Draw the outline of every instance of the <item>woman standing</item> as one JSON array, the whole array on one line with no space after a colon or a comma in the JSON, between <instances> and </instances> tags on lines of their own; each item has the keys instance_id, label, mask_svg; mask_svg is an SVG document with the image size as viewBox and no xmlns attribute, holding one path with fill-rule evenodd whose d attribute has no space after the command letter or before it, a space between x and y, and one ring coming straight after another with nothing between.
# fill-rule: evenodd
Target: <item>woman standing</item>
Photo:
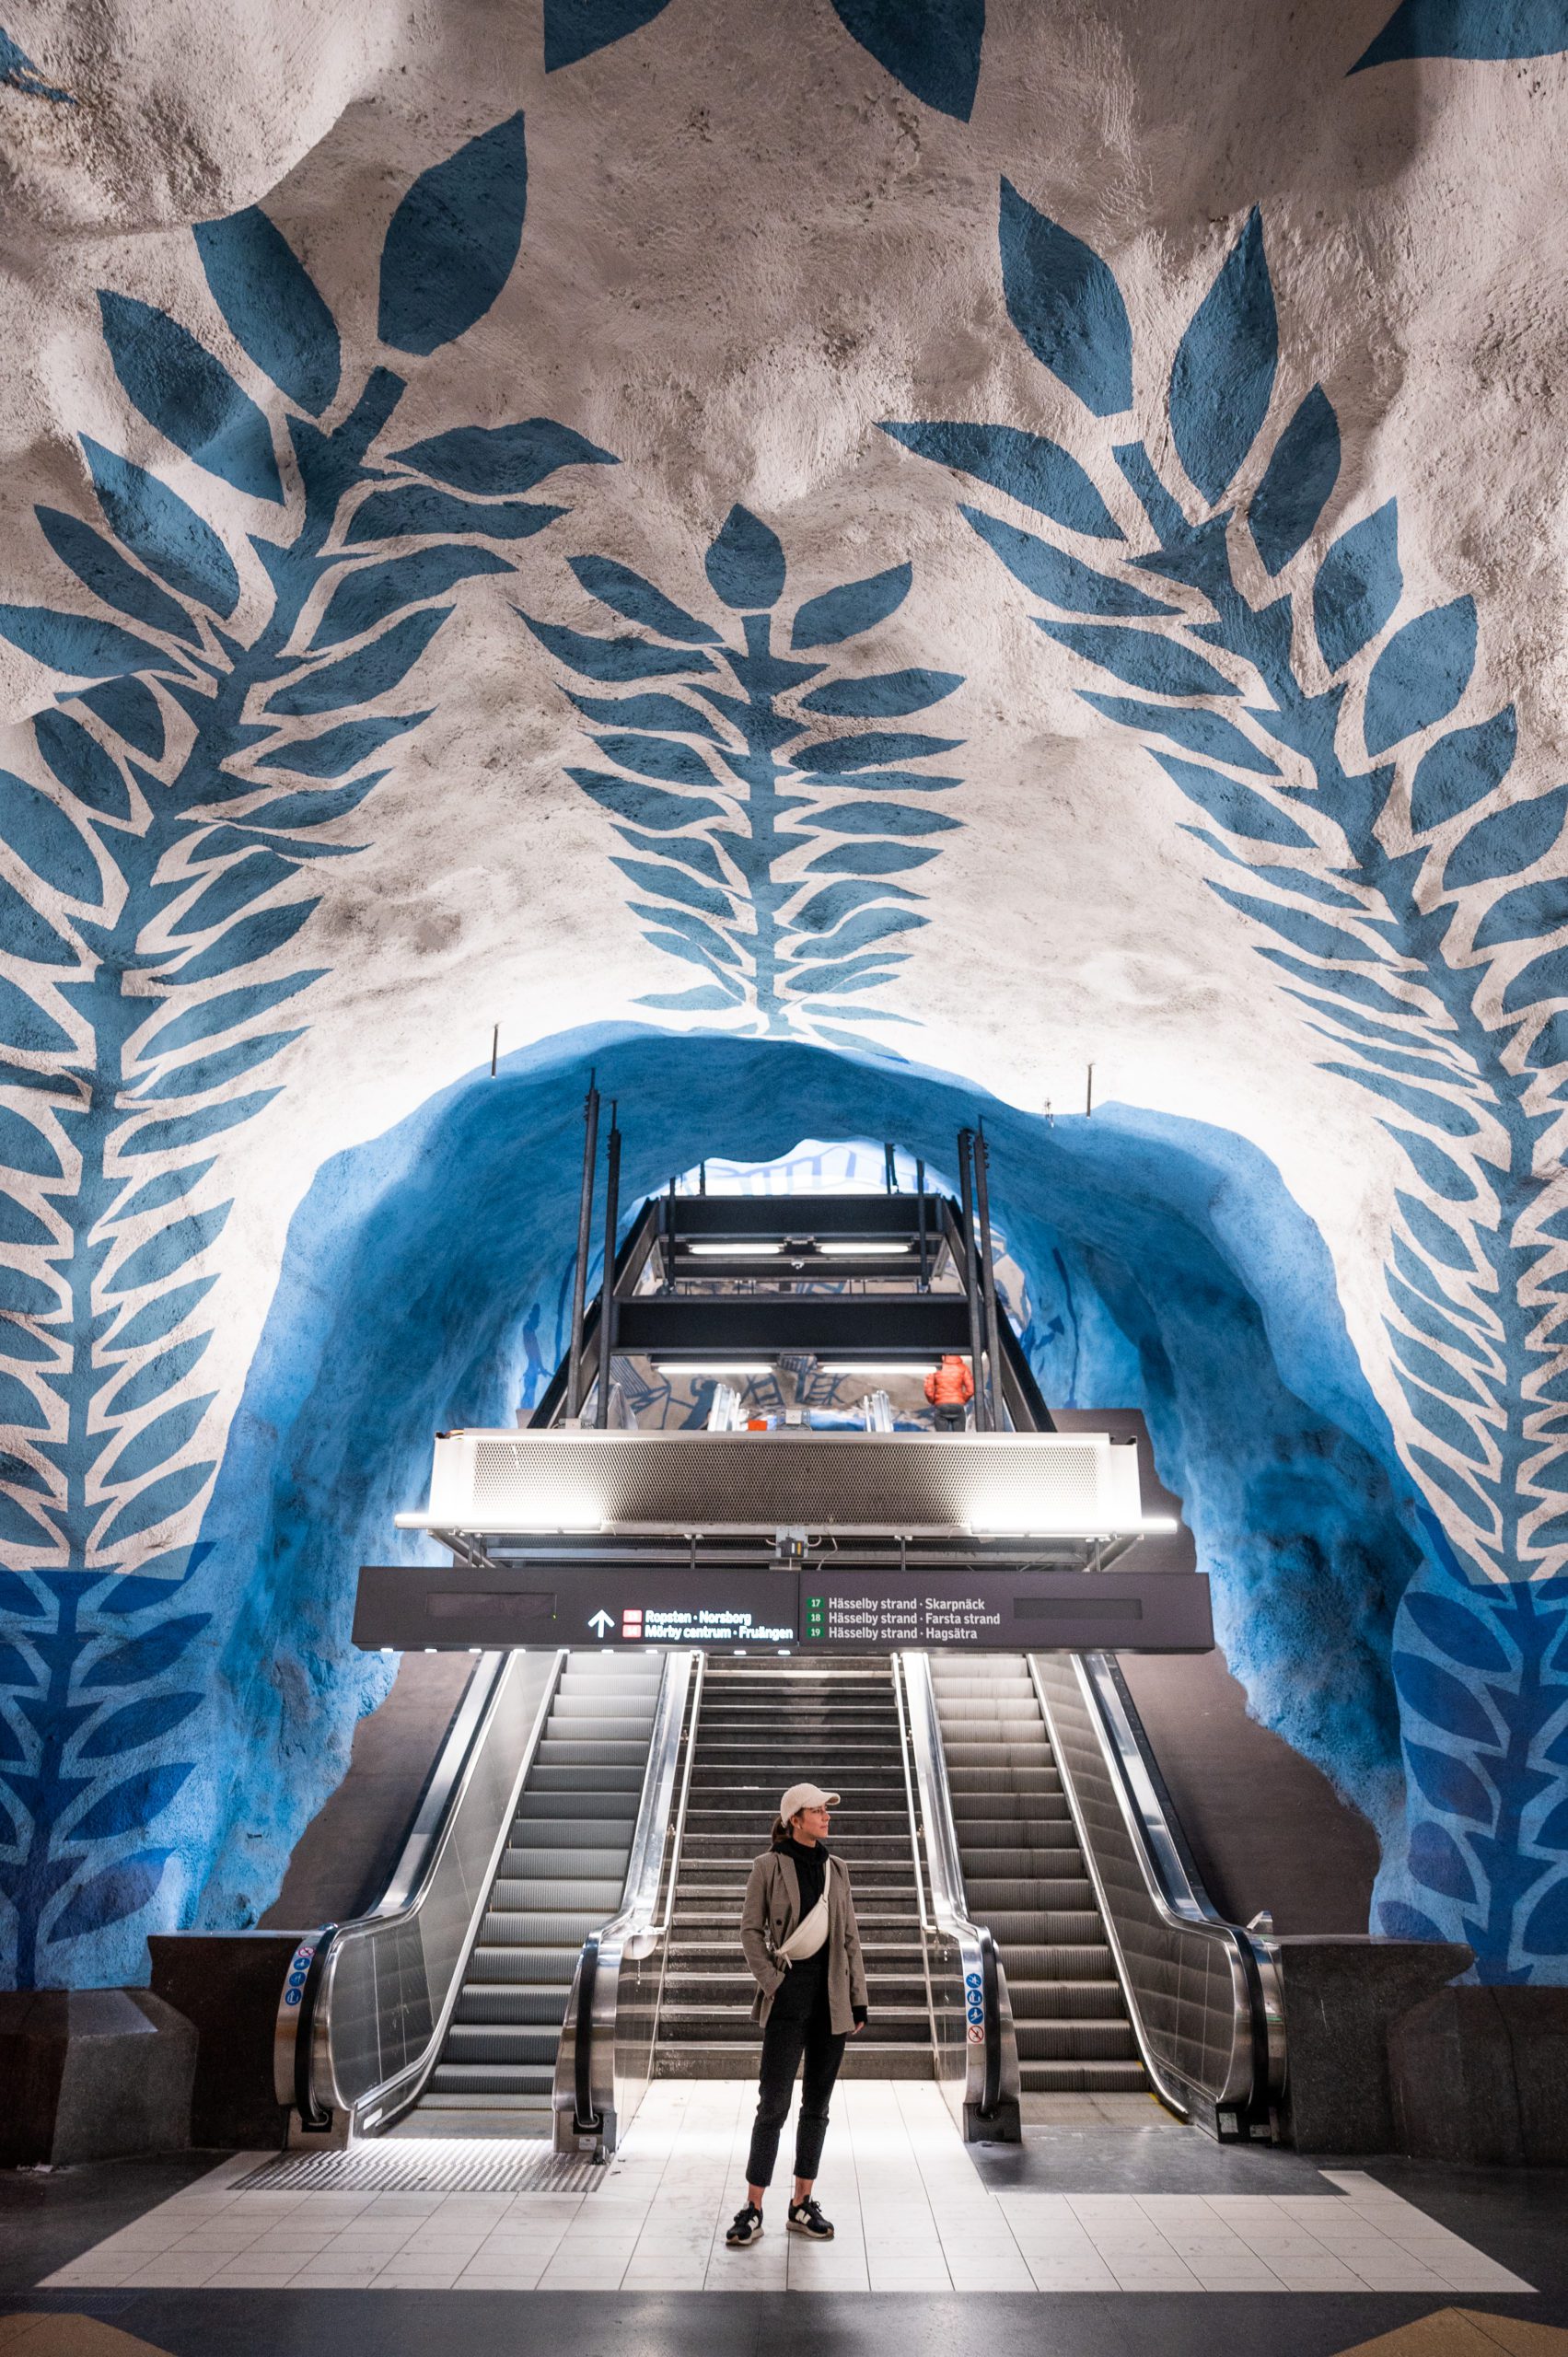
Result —
<instances>
[{"instance_id":1,"label":"woman standing","mask_svg":"<svg viewBox=\"0 0 1568 2357\"><path fill-rule=\"evenodd\" d=\"M841 1797L804 1782L788 1788L781 1801L770 1848L752 1866L743 1907L741 1935L746 1960L759 1986L752 2016L764 2026L759 2097L748 2164L747 2199L726 2236L728 2247L746 2247L762 2235L762 2198L770 2183L796 2075L804 2056L804 2084L796 2135L794 2189L787 2230L819 2240L832 2239L834 2230L812 2196L846 2037L858 2034L867 2019L866 1985L848 1871L826 1849L830 1812Z\"/></svg>"}]
</instances>

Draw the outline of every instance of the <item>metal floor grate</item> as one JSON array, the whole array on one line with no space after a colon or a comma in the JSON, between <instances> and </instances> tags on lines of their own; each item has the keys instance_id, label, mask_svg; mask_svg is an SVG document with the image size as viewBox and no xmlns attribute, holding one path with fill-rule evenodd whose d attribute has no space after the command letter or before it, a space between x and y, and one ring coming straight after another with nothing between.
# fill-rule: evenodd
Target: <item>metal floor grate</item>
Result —
<instances>
[{"instance_id":1,"label":"metal floor grate","mask_svg":"<svg viewBox=\"0 0 1568 2357\"><path fill-rule=\"evenodd\" d=\"M591 2161L554 2155L544 2140L398 2139L339 2151L278 2155L232 2183L231 2191L331 2191L422 2193L484 2192L591 2194L604 2179L606 2169Z\"/></svg>"}]
</instances>

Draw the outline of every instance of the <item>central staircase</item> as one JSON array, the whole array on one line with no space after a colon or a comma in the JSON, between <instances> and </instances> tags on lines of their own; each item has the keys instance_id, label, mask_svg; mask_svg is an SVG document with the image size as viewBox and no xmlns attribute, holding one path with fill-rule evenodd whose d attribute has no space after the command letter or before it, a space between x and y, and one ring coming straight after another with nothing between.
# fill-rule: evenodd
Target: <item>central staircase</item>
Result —
<instances>
[{"instance_id":1,"label":"central staircase","mask_svg":"<svg viewBox=\"0 0 1568 2357\"><path fill-rule=\"evenodd\" d=\"M790 1783L809 1780L842 1794L829 1848L850 1871L868 1980L869 2025L845 2049L845 2076L929 2078L933 2068L931 2028L899 1722L889 1656L885 1653L814 1661L711 1656L705 1671L654 2068L658 2077L752 2077L757 2067L761 2034L749 2019L754 1989L740 1946L738 1920L752 1861L766 1849L779 1798Z\"/></svg>"}]
</instances>

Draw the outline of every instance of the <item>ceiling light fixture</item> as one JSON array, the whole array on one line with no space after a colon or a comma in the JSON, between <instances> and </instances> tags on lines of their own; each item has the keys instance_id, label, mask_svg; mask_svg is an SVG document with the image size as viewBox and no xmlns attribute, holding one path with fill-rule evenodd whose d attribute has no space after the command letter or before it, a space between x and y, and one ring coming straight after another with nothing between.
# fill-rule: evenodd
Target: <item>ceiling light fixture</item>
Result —
<instances>
[{"instance_id":1,"label":"ceiling light fixture","mask_svg":"<svg viewBox=\"0 0 1568 2357\"><path fill-rule=\"evenodd\" d=\"M774 1372L772 1363L764 1361L655 1361L656 1371L662 1376L676 1377L689 1376L721 1378L766 1376Z\"/></svg>"},{"instance_id":2,"label":"ceiling light fixture","mask_svg":"<svg viewBox=\"0 0 1568 2357\"><path fill-rule=\"evenodd\" d=\"M878 1241L849 1241L830 1240L818 1243L818 1250L825 1256L854 1258L906 1256L912 1248L908 1242Z\"/></svg>"},{"instance_id":3,"label":"ceiling light fixture","mask_svg":"<svg viewBox=\"0 0 1568 2357\"><path fill-rule=\"evenodd\" d=\"M773 1241L761 1242L749 1241L726 1242L700 1241L688 1244L684 1248L693 1256L736 1259L759 1259L779 1257L784 1249L783 1242Z\"/></svg>"}]
</instances>

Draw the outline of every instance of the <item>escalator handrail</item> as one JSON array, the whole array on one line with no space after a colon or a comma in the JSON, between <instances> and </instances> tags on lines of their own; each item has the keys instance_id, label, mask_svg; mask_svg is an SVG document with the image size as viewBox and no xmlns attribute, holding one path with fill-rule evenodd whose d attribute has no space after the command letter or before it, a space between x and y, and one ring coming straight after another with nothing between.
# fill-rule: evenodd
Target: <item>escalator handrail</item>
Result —
<instances>
[{"instance_id":1,"label":"escalator handrail","mask_svg":"<svg viewBox=\"0 0 1568 2357\"><path fill-rule=\"evenodd\" d=\"M1275 1958L1265 1938L1222 1917L1188 1863L1185 1841L1173 1830L1168 1805L1148 1744L1112 1656L1098 1652L1069 1656L1148 1898L1167 1927L1225 1948L1234 1958L1247 1996L1245 2019L1237 2018L1237 2042L1248 2049L1248 2087L1237 2096L1218 2091L1225 2105L1261 2121L1283 2087L1283 2051L1280 2008L1269 1996L1276 1982ZM1144 2024L1134 1976L1126 1957L1077 1793L1058 1755L1058 1771L1129 2007L1130 2018L1145 2068L1166 2102L1186 2118L1191 2111L1191 2090L1173 2078L1153 2049ZM1034 1653L1026 1656L1033 1689L1057 1753L1051 1709Z\"/></svg>"},{"instance_id":2,"label":"escalator handrail","mask_svg":"<svg viewBox=\"0 0 1568 2357\"><path fill-rule=\"evenodd\" d=\"M429 1786L420 1819L428 1823L423 1837L415 1830L389 1886L389 1897L366 1914L336 1926L312 2009L309 2082L316 2109L347 2108L357 2117L396 2088L401 2110L412 2101L438 2058L515 1815L517 1799L534 1760L570 1655L569 1647L555 1649L510 1782L510 1802L502 1808L476 1904L427 2040L419 2056L377 2084L349 2095L338 2084L331 2050L333 1986L344 1955L354 1945L381 1938L417 1920L427 1902L499 1709L507 1677L528 1657L523 1652L505 1652L476 1713L465 1724L459 1712ZM323 2096L318 2065L323 2066L328 2083ZM417 1862L410 1858L416 1840L423 1844ZM405 1867L412 1880L404 1886Z\"/></svg>"},{"instance_id":3,"label":"escalator handrail","mask_svg":"<svg viewBox=\"0 0 1568 2357\"><path fill-rule=\"evenodd\" d=\"M696 1746L694 1738L696 1723L701 1708L706 1660L705 1648L696 1652L695 1670L691 1686L690 1715L691 1736L686 1746L686 1754L681 1774L679 1797L672 1832L672 1863L678 1870L684 1838ZM663 1914L646 1927L647 1935L662 1938L671 1928L675 1904L675 1873L663 1877L667 1893Z\"/></svg>"},{"instance_id":4,"label":"escalator handrail","mask_svg":"<svg viewBox=\"0 0 1568 2357\"><path fill-rule=\"evenodd\" d=\"M1011 2019L1000 1955L991 1930L970 1919L951 1805L928 1653L916 1650L896 1654L897 1681L908 1709L908 1733L921 1798L927 1863L931 1873L933 1928L978 1951L983 2013L983 2070L978 2107L982 2120L993 2117L1005 2092L1006 2068Z\"/></svg>"}]
</instances>

